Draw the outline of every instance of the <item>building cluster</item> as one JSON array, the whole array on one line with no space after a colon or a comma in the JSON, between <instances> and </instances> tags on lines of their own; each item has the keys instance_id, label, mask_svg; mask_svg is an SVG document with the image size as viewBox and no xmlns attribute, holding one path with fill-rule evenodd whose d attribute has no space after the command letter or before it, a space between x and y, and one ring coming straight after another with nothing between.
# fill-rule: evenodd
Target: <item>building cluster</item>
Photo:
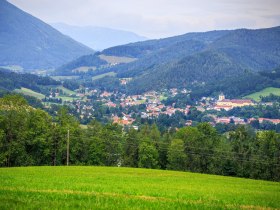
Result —
<instances>
[{"instance_id":1,"label":"building cluster","mask_svg":"<svg viewBox=\"0 0 280 210\"><path fill-rule=\"evenodd\" d=\"M96 89L91 90L88 88L81 87L76 92L78 100L74 100L67 103L73 106L81 119L88 119L93 118L95 110L92 101L99 101L104 106L110 108L116 108L116 112L112 109L109 113L112 114L111 119L113 122L124 126L132 126L135 124L136 118L149 119L153 119L157 118L161 115L166 115L171 116L178 112L182 113L186 116L190 113L191 106L186 104L185 107L178 108L174 102L172 105L166 105L161 101L169 97L173 97L180 93L188 95L189 91L185 89L180 90L173 88L164 92L150 91L140 95L127 95L122 93L116 92L101 91ZM203 97L200 101L196 102L195 108L199 111L204 112L208 110L215 110L220 111L224 110L228 111L236 107L255 106L255 102L249 99L226 99L224 94L220 94L218 99L207 97ZM211 118L210 123L214 126L219 123L226 124L248 124L257 120L261 123L267 121L276 124L280 124L280 119L256 118L245 119L233 116L229 117L219 117L208 114ZM50 97L57 97L61 92L57 89L55 89L50 91ZM190 126L193 122L191 120L187 120L185 124L186 126ZM140 106L136 109L132 108L133 112L128 112L129 109L134 106ZM130 80L129 79L125 79L121 81L124 85ZM119 111L122 112L121 117L118 117L117 114L120 116ZM267 103L264 105L271 105L271 103Z\"/></svg>"},{"instance_id":2,"label":"building cluster","mask_svg":"<svg viewBox=\"0 0 280 210\"><path fill-rule=\"evenodd\" d=\"M83 102L79 100L77 101L75 101L75 106L76 112L80 115L78 116L82 119L87 118L91 118L93 115L94 110L93 106L89 105L87 105Z\"/></svg>"},{"instance_id":3,"label":"building cluster","mask_svg":"<svg viewBox=\"0 0 280 210\"><path fill-rule=\"evenodd\" d=\"M220 96L219 94L219 99L214 106L213 109L220 111L223 109L227 111L232 109L236 107L250 106L254 106L255 104L252 100L248 99L226 99L224 95L225 94L221 94Z\"/></svg>"},{"instance_id":4,"label":"building cluster","mask_svg":"<svg viewBox=\"0 0 280 210\"><path fill-rule=\"evenodd\" d=\"M119 124L125 126L132 125L132 123L136 120L130 117L132 116L128 115L127 115L123 113L122 113L123 115L123 117L119 117L115 115L112 117L113 121L113 123Z\"/></svg>"}]
</instances>

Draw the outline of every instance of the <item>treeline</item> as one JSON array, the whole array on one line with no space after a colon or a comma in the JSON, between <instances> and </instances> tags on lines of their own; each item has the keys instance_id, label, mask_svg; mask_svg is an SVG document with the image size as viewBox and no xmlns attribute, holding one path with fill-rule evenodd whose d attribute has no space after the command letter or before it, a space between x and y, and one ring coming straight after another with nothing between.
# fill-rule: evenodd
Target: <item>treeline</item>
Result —
<instances>
[{"instance_id":1,"label":"treeline","mask_svg":"<svg viewBox=\"0 0 280 210\"><path fill-rule=\"evenodd\" d=\"M110 124L103 125L94 120L85 128L81 128L79 122L67 112L65 107L61 108L53 118L44 111L30 107L22 97L15 95L9 95L0 99L0 166L5 167L39 165L66 165L67 134L69 129L70 145L70 165L95 165L152 168L187 171L261 179L280 181L280 134L273 131L256 132L248 127L241 126L225 135L221 135L209 123L202 123L194 127L185 127L178 130L171 129L161 133L155 125L144 125L137 131L133 129L125 129L115 124Z\"/></svg>"},{"instance_id":2,"label":"treeline","mask_svg":"<svg viewBox=\"0 0 280 210\"><path fill-rule=\"evenodd\" d=\"M58 76L64 75L70 76L68 75L77 75L77 73L71 71L73 70L83 66L92 66L94 71L94 68L98 68L104 65L109 64L104 60L100 59L99 55L101 54L98 52L96 52L96 53L88 55L82 56L78 58L77 59L65 64L57 69L54 73L56 75L60 75Z\"/></svg>"},{"instance_id":3,"label":"treeline","mask_svg":"<svg viewBox=\"0 0 280 210\"><path fill-rule=\"evenodd\" d=\"M31 89L35 91L41 92L41 86L52 85L60 85L61 83L52 79L53 78L47 77L41 77L36 75L25 73L18 73L12 72L8 70L0 68L0 89L8 91L11 91L23 87Z\"/></svg>"}]
</instances>

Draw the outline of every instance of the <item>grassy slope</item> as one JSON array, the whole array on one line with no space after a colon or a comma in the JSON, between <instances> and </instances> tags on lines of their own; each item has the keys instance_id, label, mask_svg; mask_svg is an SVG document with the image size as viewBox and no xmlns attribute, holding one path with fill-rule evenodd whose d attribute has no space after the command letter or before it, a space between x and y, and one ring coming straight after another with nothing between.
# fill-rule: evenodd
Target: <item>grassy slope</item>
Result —
<instances>
[{"instance_id":1,"label":"grassy slope","mask_svg":"<svg viewBox=\"0 0 280 210\"><path fill-rule=\"evenodd\" d=\"M70 95L77 94L75 92L62 86L60 86L56 87L64 92L64 94Z\"/></svg>"},{"instance_id":2,"label":"grassy slope","mask_svg":"<svg viewBox=\"0 0 280 210\"><path fill-rule=\"evenodd\" d=\"M190 173L142 169L97 167L23 167L21 168L0 168L0 209L79 209L193 209L267 209L271 208L280 209L280 183L209 175Z\"/></svg>"},{"instance_id":3,"label":"grassy slope","mask_svg":"<svg viewBox=\"0 0 280 210\"><path fill-rule=\"evenodd\" d=\"M116 73L114 72L107 72L109 73L105 73L97 76L92 77L92 80L95 80L100 79L106 76L116 76Z\"/></svg>"},{"instance_id":4,"label":"grassy slope","mask_svg":"<svg viewBox=\"0 0 280 210\"><path fill-rule=\"evenodd\" d=\"M27 95L35 97L39 99L42 99L46 97L42 94L34 91L30 89L24 88L20 88L22 89L16 89L15 92L25 94L23 95Z\"/></svg>"},{"instance_id":5,"label":"grassy slope","mask_svg":"<svg viewBox=\"0 0 280 210\"><path fill-rule=\"evenodd\" d=\"M68 80L72 80L77 79L80 77L78 76L51 76L52 79L59 81Z\"/></svg>"},{"instance_id":6,"label":"grassy slope","mask_svg":"<svg viewBox=\"0 0 280 210\"><path fill-rule=\"evenodd\" d=\"M280 88L277 88L269 87L267 88L266 88L261 91L245 96L244 98L248 98L252 99L256 101L260 101L260 96L267 96L271 94L271 93L276 95L280 96Z\"/></svg>"},{"instance_id":7,"label":"grassy slope","mask_svg":"<svg viewBox=\"0 0 280 210\"><path fill-rule=\"evenodd\" d=\"M135 58L126 57L114 56L109 56L102 54L103 55L99 55L99 58L106 61L107 62L111 64L118 63L128 63L138 60Z\"/></svg>"}]
</instances>

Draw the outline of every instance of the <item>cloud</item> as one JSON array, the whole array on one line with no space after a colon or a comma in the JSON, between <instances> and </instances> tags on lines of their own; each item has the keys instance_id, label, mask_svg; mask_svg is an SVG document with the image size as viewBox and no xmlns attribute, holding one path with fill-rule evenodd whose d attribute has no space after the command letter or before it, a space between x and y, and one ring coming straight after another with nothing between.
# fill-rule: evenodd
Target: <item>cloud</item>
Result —
<instances>
[{"instance_id":1,"label":"cloud","mask_svg":"<svg viewBox=\"0 0 280 210\"><path fill-rule=\"evenodd\" d=\"M219 29L271 27L271 26L280 25L279 11L280 11L280 0L213 0L209 1L205 0L146 0L120 0L116 1L110 0L58 0L54 1L50 0L8 0L12 3L35 16L49 23L60 22L75 25L90 25L108 27L132 31L151 38L165 37L193 31L203 31Z\"/></svg>"}]
</instances>

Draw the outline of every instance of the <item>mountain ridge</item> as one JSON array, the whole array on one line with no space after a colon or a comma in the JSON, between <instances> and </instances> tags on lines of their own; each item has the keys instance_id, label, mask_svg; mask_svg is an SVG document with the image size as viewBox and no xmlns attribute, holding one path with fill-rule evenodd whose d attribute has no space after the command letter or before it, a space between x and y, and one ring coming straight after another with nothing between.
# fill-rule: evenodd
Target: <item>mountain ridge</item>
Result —
<instances>
[{"instance_id":1,"label":"mountain ridge","mask_svg":"<svg viewBox=\"0 0 280 210\"><path fill-rule=\"evenodd\" d=\"M5 0L1 0L0 3L1 12L0 13L0 45L2 49L0 53L0 65L4 66L7 65L19 65L26 69L35 69L39 68L48 69L54 68L72 60L75 58L85 54L89 54L94 52L93 50L62 34L47 24L35 17L27 13Z\"/></svg>"},{"instance_id":2,"label":"mountain ridge","mask_svg":"<svg viewBox=\"0 0 280 210\"><path fill-rule=\"evenodd\" d=\"M63 23L52 23L51 25L59 31L64 34L71 37L76 40L77 40L85 45L90 47L95 50L102 50L111 47L135 42L148 40L148 38L139 35L133 32L122 30L103 27L95 26L78 26L70 25Z\"/></svg>"}]
</instances>

